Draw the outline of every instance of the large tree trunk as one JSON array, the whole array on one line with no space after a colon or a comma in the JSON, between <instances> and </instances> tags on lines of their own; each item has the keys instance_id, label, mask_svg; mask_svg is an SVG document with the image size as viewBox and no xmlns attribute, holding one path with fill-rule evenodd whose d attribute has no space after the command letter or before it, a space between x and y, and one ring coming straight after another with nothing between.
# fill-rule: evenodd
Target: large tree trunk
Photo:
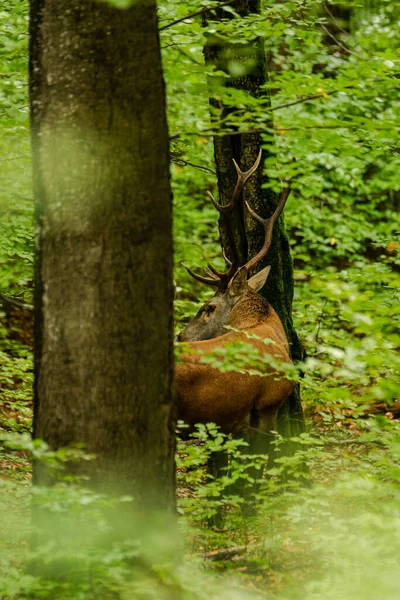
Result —
<instances>
[{"instance_id":1,"label":"large tree trunk","mask_svg":"<svg viewBox=\"0 0 400 600\"><path fill-rule=\"evenodd\" d=\"M271 248L265 260L256 267L257 272L268 264L272 266L267 285L262 292L280 316L288 338L293 360L301 360L303 356L303 349L293 325L292 316L293 286L293 268L288 239L285 231L283 215L275 225ZM209 36L204 51L207 64L211 64L230 75L226 85L244 90L255 97L260 97L266 93L261 86L268 81L265 53L262 40L258 39L248 44L224 44L219 37ZM224 204L229 202L236 180L232 159L236 160L243 170L248 169L255 161L261 145L261 136L257 134L215 136L214 141L214 152L217 171L220 202ZM242 264L257 253L263 243L264 235L261 227L244 208L244 203L240 203L240 212L234 216L235 234ZM271 216L276 206L278 197L268 189L263 189L262 184L269 178L260 171L257 176L251 177L242 196L262 217ZM297 435L305 429L300 398L300 391L297 387L289 400L281 409L278 419L279 430L286 437ZM260 0L238 0L234 5L236 12L243 17L260 11ZM210 102L212 109L218 107L218 117L214 123L217 127L230 111L211 96ZM243 76L236 78L229 74L229 64L232 60L245 66L249 65ZM221 236L224 246L229 247L222 220L220 224ZM263 159L269 154L264 150Z\"/></svg>"},{"instance_id":2,"label":"large tree trunk","mask_svg":"<svg viewBox=\"0 0 400 600\"><path fill-rule=\"evenodd\" d=\"M31 0L31 43L30 82L37 236L35 305L36 309L35 399L34 438L42 438L54 449L80 442L97 457L78 472L89 473L91 486L102 491L133 496L142 508L174 508L174 487L175 409L172 392L173 375L172 258L171 201L168 154L168 139L155 0L139 0L125 11L94 0ZM38 463L33 471L35 484L49 483L44 470Z\"/></svg>"}]
</instances>

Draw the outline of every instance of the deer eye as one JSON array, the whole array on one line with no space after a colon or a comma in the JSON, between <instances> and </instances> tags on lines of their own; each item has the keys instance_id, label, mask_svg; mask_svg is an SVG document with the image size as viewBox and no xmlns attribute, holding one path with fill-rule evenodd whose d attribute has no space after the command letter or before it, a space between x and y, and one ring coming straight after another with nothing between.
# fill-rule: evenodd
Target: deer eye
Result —
<instances>
[{"instance_id":1,"label":"deer eye","mask_svg":"<svg viewBox=\"0 0 400 600\"><path fill-rule=\"evenodd\" d=\"M207 314L211 314L216 308L216 306L214 305L208 305L206 309Z\"/></svg>"}]
</instances>

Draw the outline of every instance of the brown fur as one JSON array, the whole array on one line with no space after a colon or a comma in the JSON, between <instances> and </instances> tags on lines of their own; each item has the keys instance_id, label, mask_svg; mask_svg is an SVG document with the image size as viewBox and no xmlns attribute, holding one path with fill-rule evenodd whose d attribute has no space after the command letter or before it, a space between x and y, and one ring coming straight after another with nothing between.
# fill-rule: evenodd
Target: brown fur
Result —
<instances>
[{"instance_id":1,"label":"brown fur","mask_svg":"<svg viewBox=\"0 0 400 600\"><path fill-rule=\"evenodd\" d=\"M249 338L245 333L231 331L219 337L202 341L188 342L189 352L183 355L182 360L176 367L176 381L178 404L178 418L189 424L214 422L220 426L223 431L228 433L238 429L246 428L256 413L258 428L266 432L275 427L276 415L280 406L290 395L296 384L277 374L273 374L272 369L266 366L266 376L251 375L233 371L225 372L201 363L201 354L206 354L214 349L240 340L253 345L262 354L271 355L281 363L290 363L288 342L281 322L277 314L259 294L249 290L232 310L228 324L235 329L257 336L263 340ZM271 339L274 344L264 342L263 339Z\"/></svg>"}]
</instances>

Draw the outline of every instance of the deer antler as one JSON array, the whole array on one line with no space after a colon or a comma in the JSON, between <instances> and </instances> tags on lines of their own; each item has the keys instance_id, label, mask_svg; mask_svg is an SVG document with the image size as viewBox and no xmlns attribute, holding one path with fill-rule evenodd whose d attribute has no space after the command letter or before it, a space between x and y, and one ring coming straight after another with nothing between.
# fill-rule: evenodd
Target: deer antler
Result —
<instances>
[{"instance_id":1,"label":"deer antler","mask_svg":"<svg viewBox=\"0 0 400 600\"><path fill-rule=\"evenodd\" d=\"M216 277L215 278L207 277L197 274L191 270L188 266L183 263L181 263L182 265L191 276L195 279L199 281L208 285L217 287L219 285L220 279Z\"/></svg>"},{"instance_id":2,"label":"deer antler","mask_svg":"<svg viewBox=\"0 0 400 600\"><path fill-rule=\"evenodd\" d=\"M257 265L266 255L271 245L273 229L275 223L282 211L285 205L291 190L289 183L286 188L282 192L276 208L272 216L266 219L262 218L254 212L246 201L245 203L247 208L251 215L262 225L263 225L265 237L263 246L255 256L246 263L245 268L249 271Z\"/></svg>"},{"instance_id":3,"label":"deer antler","mask_svg":"<svg viewBox=\"0 0 400 600\"><path fill-rule=\"evenodd\" d=\"M239 267L239 254L235 242L232 220L232 216L244 187L247 181L257 169L260 163L262 155L262 149L260 149L257 159L249 170L243 172L233 158L233 161L238 177L230 202L226 205L222 205L217 202L210 191L206 192L215 207L221 215L225 217L227 233L229 244L232 250L232 260L227 259L224 249L223 256L228 266L228 270L224 272L219 271L210 264L207 264L209 270L204 271L211 277L205 277L195 273L185 265L183 265L190 275L196 279L211 286L218 287L221 291L225 289Z\"/></svg>"}]
</instances>

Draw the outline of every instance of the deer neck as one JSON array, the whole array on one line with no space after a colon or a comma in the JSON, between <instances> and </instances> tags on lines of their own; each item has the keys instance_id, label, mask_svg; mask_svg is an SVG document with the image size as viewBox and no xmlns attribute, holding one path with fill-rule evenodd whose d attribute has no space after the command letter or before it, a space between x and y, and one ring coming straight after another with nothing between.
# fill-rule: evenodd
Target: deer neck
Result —
<instances>
[{"instance_id":1,"label":"deer neck","mask_svg":"<svg viewBox=\"0 0 400 600\"><path fill-rule=\"evenodd\" d=\"M251 329L266 321L272 310L267 301L258 294L254 292L245 295L234 307L231 312L228 324L232 328L240 330L246 330Z\"/></svg>"}]
</instances>

